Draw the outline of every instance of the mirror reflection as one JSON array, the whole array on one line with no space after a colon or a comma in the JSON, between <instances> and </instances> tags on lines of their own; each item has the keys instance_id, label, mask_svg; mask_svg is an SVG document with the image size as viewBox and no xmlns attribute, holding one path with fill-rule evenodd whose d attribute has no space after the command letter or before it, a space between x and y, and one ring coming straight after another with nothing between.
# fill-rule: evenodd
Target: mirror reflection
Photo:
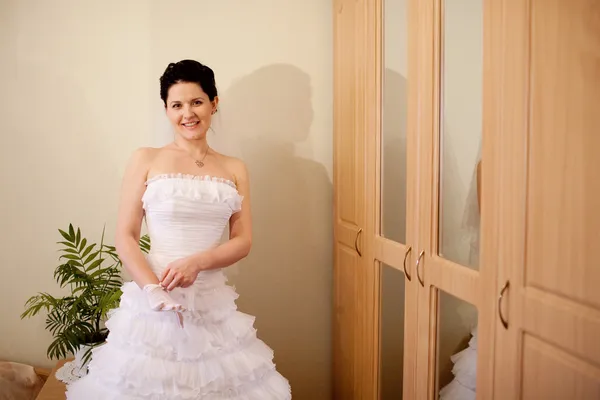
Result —
<instances>
[{"instance_id":1,"label":"mirror reflection","mask_svg":"<svg viewBox=\"0 0 600 400\"><path fill-rule=\"evenodd\" d=\"M480 174L482 124L482 74L483 62L482 45L483 13L481 0L448 0L443 3L441 83L440 126L440 175L439 220L439 254L447 259L474 269L479 268L479 249L480 207L478 198Z\"/></svg>"},{"instance_id":2,"label":"mirror reflection","mask_svg":"<svg viewBox=\"0 0 600 400\"><path fill-rule=\"evenodd\" d=\"M476 307L443 291L438 290L438 315L437 360L436 393L439 393L439 400L475 400L476 396L477 360L477 323L478 313Z\"/></svg>"},{"instance_id":3,"label":"mirror reflection","mask_svg":"<svg viewBox=\"0 0 600 400\"><path fill-rule=\"evenodd\" d=\"M405 280L403 271L381 263L381 293L380 358L381 365L380 376L380 399L385 400L402 399L403 383L404 339L405 290Z\"/></svg>"},{"instance_id":4,"label":"mirror reflection","mask_svg":"<svg viewBox=\"0 0 600 400\"><path fill-rule=\"evenodd\" d=\"M381 181L381 235L387 238L400 243L406 243L406 149L407 115L407 23L406 15L407 11L406 0L389 0L384 2L383 63L382 82Z\"/></svg>"}]
</instances>

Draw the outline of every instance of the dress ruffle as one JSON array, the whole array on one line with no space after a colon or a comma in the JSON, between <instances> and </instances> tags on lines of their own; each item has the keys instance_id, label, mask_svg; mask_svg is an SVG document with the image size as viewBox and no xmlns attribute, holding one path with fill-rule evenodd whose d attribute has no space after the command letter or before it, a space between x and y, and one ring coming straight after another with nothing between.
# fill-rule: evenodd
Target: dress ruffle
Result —
<instances>
[{"instance_id":1,"label":"dress ruffle","mask_svg":"<svg viewBox=\"0 0 600 400\"><path fill-rule=\"evenodd\" d=\"M106 324L110 332L106 344L95 349L89 367L89 374L69 386L66 399L159 399L163 400L214 399L236 399L241 400L292 399L288 381L276 371L271 348L257 338L253 316L238 311L235 302L237 295L232 287L225 284L225 279L220 271L203 280L201 275L195 284L188 288L179 290L178 296L184 296L183 291L194 291L194 303L187 304L194 310L182 312L184 329L178 325L177 315L173 312L158 312L150 310L145 293L133 282L124 283L120 307L112 312Z\"/></svg>"},{"instance_id":2,"label":"dress ruffle","mask_svg":"<svg viewBox=\"0 0 600 400\"><path fill-rule=\"evenodd\" d=\"M170 296L185 307L188 311L197 311L197 313L190 314L189 318L194 319L219 318L233 310L237 309L235 301L239 296L233 287L224 284L217 287L206 289L199 287L201 285L196 284L187 288L177 288L170 292ZM130 282L122 286L122 292L129 295L122 297L121 303L129 309L132 312L147 313L149 306L145 294L141 292L135 283Z\"/></svg>"},{"instance_id":3,"label":"dress ruffle","mask_svg":"<svg viewBox=\"0 0 600 400\"><path fill-rule=\"evenodd\" d=\"M145 393L132 395L112 389L108 389L102 384L96 381L89 381L86 387L82 391L82 388L74 385L69 389L68 396L75 396L75 398L89 400L104 400L108 399L115 400L189 400L195 399L208 400L266 400L291 399L287 381L279 374L275 370L269 373L264 375L260 381L250 382L236 388L227 389L217 393L201 393L197 390L180 389L176 394L171 394L167 397L161 393Z\"/></svg>"},{"instance_id":4,"label":"dress ruffle","mask_svg":"<svg viewBox=\"0 0 600 400\"><path fill-rule=\"evenodd\" d=\"M238 193L235 183L227 179L217 177L175 173L173 174L160 174L146 181L146 189L142 198L144 209L151 202L155 200L161 201L170 200L175 198L182 199L186 199L208 203L223 203L228 204L233 212L240 212L243 200L243 196ZM154 185L153 183L161 181L161 185Z\"/></svg>"},{"instance_id":5,"label":"dress ruffle","mask_svg":"<svg viewBox=\"0 0 600 400\"><path fill-rule=\"evenodd\" d=\"M214 400L218 399L245 400L291 400L291 390L288 381L276 371L272 349L258 338L254 325L254 317L238 311L235 302L238 296L234 288L228 285L223 270L201 272L192 286L173 290L170 295L185 307L182 329L176 312L152 311L144 292L133 282L124 283L119 308L112 310L106 323L109 333L106 343L94 349L87 376L67 386L67 400ZM152 241L152 248L146 259L151 270L159 277L172 261L218 246L231 215L241 209L242 199L233 182L219 178L167 173L150 179L142 199L149 233Z\"/></svg>"}]
</instances>

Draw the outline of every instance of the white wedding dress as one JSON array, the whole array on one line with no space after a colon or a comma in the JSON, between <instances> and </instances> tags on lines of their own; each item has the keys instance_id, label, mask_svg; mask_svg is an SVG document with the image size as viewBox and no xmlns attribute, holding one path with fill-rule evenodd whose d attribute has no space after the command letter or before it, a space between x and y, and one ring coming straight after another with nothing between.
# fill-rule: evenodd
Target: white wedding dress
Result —
<instances>
[{"instance_id":1,"label":"white wedding dress","mask_svg":"<svg viewBox=\"0 0 600 400\"><path fill-rule=\"evenodd\" d=\"M142 400L178 400L197 399L278 400L291 399L291 391L288 381L278 373L273 362L273 351L255 335L254 317L238 311L235 302L238 294L227 283L223 270L201 271L192 287L173 289L170 296L185 306L183 328L179 327L177 315L173 312L151 311L145 293L133 282L124 283L120 306L111 313L106 325L109 330L107 342L94 350L87 375L68 386L67 400ZM149 179L142 201L152 248L147 258L152 269L158 276L171 261L218 245L231 215L240 210L243 198L238 193L233 182L224 179L178 174L166 174Z\"/></svg>"},{"instance_id":2,"label":"white wedding dress","mask_svg":"<svg viewBox=\"0 0 600 400\"><path fill-rule=\"evenodd\" d=\"M452 371L454 375L454 379L440 390L439 400L476 400L477 362L477 326L471 332L472 336L470 340L467 348L451 356L451 360L454 364Z\"/></svg>"}]
</instances>

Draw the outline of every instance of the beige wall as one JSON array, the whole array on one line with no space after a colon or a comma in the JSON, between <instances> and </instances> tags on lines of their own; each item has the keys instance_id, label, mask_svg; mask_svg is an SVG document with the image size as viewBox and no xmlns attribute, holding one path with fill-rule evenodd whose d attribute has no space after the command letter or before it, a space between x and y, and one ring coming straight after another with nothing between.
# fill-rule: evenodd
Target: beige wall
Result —
<instances>
[{"instance_id":1,"label":"beige wall","mask_svg":"<svg viewBox=\"0 0 600 400\"><path fill-rule=\"evenodd\" d=\"M104 223L112 241L120 179L127 157L136 147L166 143L171 136L159 100L158 78L168 62L190 57L208 63L215 71L223 105L211 139L247 161L251 175L256 244L250 257L236 266L232 278L241 296L238 304L243 311L256 315L259 334L275 351L277 366L290 379L296 399L328 399L330 388L332 96L332 18L330 1L184 1L172 2L139 0L81 1L3 0L0 4L0 84L3 89L0 108L1 167L3 194L0 216L4 226L0 248L3 277L0 281L0 358L50 366L44 354L52 338L44 329L44 319L19 320L25 299L39 291L60 292L51 275L57 263L57 229L74 222L92 239L98 239Z\"/></svg>"}]
</instances>

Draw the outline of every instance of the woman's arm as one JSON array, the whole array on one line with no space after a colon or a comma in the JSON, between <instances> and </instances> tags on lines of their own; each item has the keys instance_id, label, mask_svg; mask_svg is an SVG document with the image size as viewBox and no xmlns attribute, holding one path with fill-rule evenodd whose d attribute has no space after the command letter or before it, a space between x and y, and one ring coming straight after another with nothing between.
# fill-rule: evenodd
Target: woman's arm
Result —
<instances>
[{"instance_id":1,"label":"woman's arm","mask_svg":"<svg viewBox=\"0 0 600 400\"><path fill-rule=\"evenodd\" d=\"M234 158L230 163L235 177L239 194L244 197L240 211L232 215L230 219L230 239L224 243L216 247L173 262L166 268L161 278L161 283L168 291L178 287L189 287L195 280L200 271L216 269L227 267L246 257L250 251L252 243L252 227L248 171L243 162Z\"/></svg>"},{"instance_id":2,"label":"woman's arm","mask_svg":"<svg viewBox=\"0 0 600 400\"><path fill-rule=\"evenodd\" d=\"M149 284L158 284L159 280L150 268L139 246L141 226L144 213L141 200L144 192L147 175L155 150L146 148L142 148L135 151L131 157L125 172L122 184L121 195L117 222L115 243L117 252L125 268L139 287L143 288Z\"/></svg>"},{"instance_id":3,"label":"woman's arm","mask_svg":"<svg viewBox=\"0 0 600 400\"><path fill-rule=\"evenodd\" d=\"M200 253L195 256L199 271L208 270L221 268L229 266L239 261L244 258L249 254L252 243L252 225L250 205L249 180L247 169L241 160L235 160L232 164L239 194L244 197L240 211L232 215L229 222L230 228L229 240L216 248Z\"/></svg>"}]
</instances>

